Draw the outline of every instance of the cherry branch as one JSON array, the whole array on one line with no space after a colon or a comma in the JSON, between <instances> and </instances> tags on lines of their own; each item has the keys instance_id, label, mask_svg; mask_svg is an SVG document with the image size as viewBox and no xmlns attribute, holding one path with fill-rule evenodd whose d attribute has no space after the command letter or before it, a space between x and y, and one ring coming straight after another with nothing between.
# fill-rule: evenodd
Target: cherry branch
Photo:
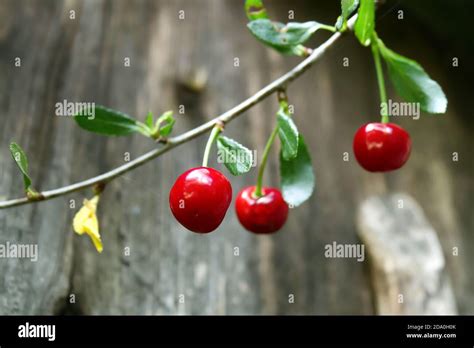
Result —
<instances>
[{"instance_id":1,"label":"cherry branch","mask_svg":"<svg viewBox=\"0 0 474 348\"><path fill-rule=\"evenodd\" d=\"M279 90L284 89L293 81L302 75L320 59L326 52L342 35L340 32L337 32L313 51L307 58L287 73L272 82L247 99L236 106L213 119L193 129L182 134L168 139L164 145L156 149L152 150L133 160L125 164L107 172L80 182L59 188L46 191L40 192L36 198L23 197L0 202L0 209L10 208L16 206L48 200L54 198L97 185L103 185L120 176L158 157L174 148L191 140L207 132L213 128L216 123L221 123L225 124L231 121L252 107ZM358 15L354 15L348 22L348 28L352 28Z\"/></svg>"}]
</instances>

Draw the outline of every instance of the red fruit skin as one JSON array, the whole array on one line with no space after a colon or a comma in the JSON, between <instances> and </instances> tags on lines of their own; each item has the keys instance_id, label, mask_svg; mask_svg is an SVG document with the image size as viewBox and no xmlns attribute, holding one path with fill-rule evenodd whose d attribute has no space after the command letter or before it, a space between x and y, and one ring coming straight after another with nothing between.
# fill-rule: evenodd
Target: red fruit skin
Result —
<instances>
[{"instance_id":1,"label":"red fruit skin","mask_svg":"<svg viewBox=\"0 0 474 348\"><path fill-rule=\"evenodd\" d=\"M198 233L208 233L214 231L221 223L224 218L232 199L232 188L228 179L220 172L212 168L206 167L196 167L188 170L179 176L170 191L169 202L171 211L176 219L185 227L191 231Z\"/></svg>"},{"instance_id":2,"label":"red fruit skin","mask_svg":"<svg viewBox=\"0 0 474 348\"><path fill-rule=\"evenodd\" d=\"M235 207L238 218L241 224L249 231L258 234L270 234L279 230L285 223L287 219L289 209L287 204L284 200L279 190L275 188L262 188L263 196L257 198L253 196L255 190L255 186L251 186L245 188L238 194Z\"/></svg>"},{"instance_id":3,"label":"red fruit skin","mask_svg":"<svg viewBox=\"0 0 474 348\"><path fill-rule=\"evenodd\" d=\"M363 168L371 172L385 172L398 169L404 165L408 159L411 151L411 140L409 134L404 129L397 125L392 123L369 123L359 128L355 134L353 144L353 149L356 159Z\"/></svg>"}]
</instances>

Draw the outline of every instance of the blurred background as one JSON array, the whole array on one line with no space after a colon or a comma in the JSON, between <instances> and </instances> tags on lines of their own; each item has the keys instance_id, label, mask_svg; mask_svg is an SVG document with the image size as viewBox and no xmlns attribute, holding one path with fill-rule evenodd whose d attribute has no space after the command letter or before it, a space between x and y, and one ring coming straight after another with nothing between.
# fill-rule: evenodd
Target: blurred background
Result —
<instances>
[{"instance_id":1,"label":"blurred background","mask_svg":"<svg viewBox=\"0 0 474 348\"><path fill-rule=\"evenodd\" d=\"M75 235L70 224L83 199L93 196L90 190L39 203L0 211L0 243L38 243L39 260L0 258L0 314L302 314L451 313L474 314L474 289L473 144L474 124L472 116L473 40L470 16L474 3L469 1L386 1L378 8L376 29L388 47L419 62L444 89L449 101L447 114L395 119L412 135L413 147L411 158L401 170L387 174L371 174L361 169L352 155L352 137L359 125L379 119L379 99L371 52L361 47L351 34L341 39L309 72L292 84L287 94L295 108L295 120L312 152L317 188L309 201L291 211L286 227L274 236L254 236L240 227L232 206L218 231L206 236L189 233L172 218L168 204L168 191L181 171L200 164L206 137L194 140L110 183L101 198L99 215L104 252L98 255L89 238ZM184 105L185 113L178 116L174 134L187 131L236 105L296 65L302 58L284 57L258 43L247 30L242 0L66 0L0 0L0 199L22 196L22 180L7 148L11 140L20 144L28 154L34 186L43 191L77 182L124 164L126 152L134 159L157 145L140 136L108 138L83 131L70 118L54 116L57 101L95 102L144 119L148 111L159 113ZM226 133L260 154L273 126L278 105L274 96L259 104L226 127ZM341 11L339 1L270 1L266 3L271 18L285 23L291 10L295 21L317 20L332 25ZM325 246L334 243L365 244L366 260L325 258ZM279 185L276 145L266 173L266 184ZM249 174L231 178L235 196L241 188L255 183L257 169ZM409 210L405 215L389 208L403 196ZM325 32L315 34L308 46L315 47L330 36ZM397 99L389 83L389 97ZM21 67L14 66L16 57L21 58ZM70 209L70 199L76 201L76 209ZM130 58L130 67L124 66L124 58ZM343 67L343 58L349 58L349 66Z\"/></svg>"}]
</instances>

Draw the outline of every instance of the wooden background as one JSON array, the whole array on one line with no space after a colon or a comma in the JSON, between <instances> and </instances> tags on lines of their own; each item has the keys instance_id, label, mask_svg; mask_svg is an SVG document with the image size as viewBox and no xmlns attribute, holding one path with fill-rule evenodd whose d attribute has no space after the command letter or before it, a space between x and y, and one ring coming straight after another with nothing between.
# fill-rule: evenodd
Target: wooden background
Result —
<instances>
[{"instance_id":1,"label":"wooden background","mask_svg":"<svg viewBox=\"0 0 474 348\"><path fill-rule=\"evenodd\" d=\"M376 193L403 192L415 197L439 235L460 313L474 314L474 221L472 210L474 197L472 124L467 67L470 56L459 46L450 46L450 40L441 41L407 12L405 20L397 20L397 6L376 23L388 46L419 61L444 88L449 100L447 115L396 120L413 135L413 153L404 169L386 175L365 173L352 158L352 135L361 124L378 119L378 93L370 51L360 47L352 36L344 38L322 61L289 88L290 102L295 105L295 119L312 151L318 188L310 201L292 211L284 229L274 236L254 236L242 230L232 209L217 232L204 236L187 232L171 217L168 205L168 191L179 173L200 163L206 139L201 137L114 181L105 190L98 210L105 252L98 254L87 237L76 236L70 227L74 213L90 192L81 192L42 203L0 211L0 243L39 243L39 261L0 259L0 314L374 314L374 297L367 263L349 259L325 259L324 246L329 243L359 243L354 220L360 202ZM31 176L37 189L50 189L83 180L123 164L127 151L133 158L156 146L143 137L107 138L81 131L70 118L54 116L55 104L64 100L97 102L143 119L149 109L156 114L185 105L186 114L178 116L176 134L194 127L239 103L296 64L300 58L282 57L256 42L246 29L241 0L126 0L106 1L0 0L0 198L13 198L22 194L22 181L8 151L9 141L17 141L29 155ZM277 105L272 97L227 126L226 133L260 153L272 128ZM267 5L273 18L285 21L289 10L294 10L297 22L312 19L333 23L339 12L338 2L286 1L271 0ZM208 81L202 92L192 92L186 87L198 71L207 73ZM278 185L276 146L267 171L266 183ZM256 169L246 176L232 179L234 192L256 180ZM315 46L329 35L319 32L311 43ZM460 67L452 68L451 57L460 57ZM350 67L342 67L343 57L350 58ZM14 67L14 57L21 57L21 67ZM459 153L459 162L452 162L452 152ZM342 161L345 151L350 153L350 162ZM131 67L124 67L124 57L131 59ZM178 18L179 10L185 10L185 21ZM388 4L379 11L379 17L389 10ZM70 209L70 199L75 199L77 209ZM76 19L69 19L70 10L76 10ZM459 256L453 256L452 247L459 247ZM123 254L126 247L130 247L130 257Z\"/></svg>"}]
</instances>

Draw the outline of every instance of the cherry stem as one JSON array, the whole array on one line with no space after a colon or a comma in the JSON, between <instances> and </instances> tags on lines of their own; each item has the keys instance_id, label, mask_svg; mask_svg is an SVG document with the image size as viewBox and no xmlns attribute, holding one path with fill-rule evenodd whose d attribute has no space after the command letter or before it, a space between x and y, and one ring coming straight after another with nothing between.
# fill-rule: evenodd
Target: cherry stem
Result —
<instances>
[{"instance_id":1,"label":"cherry stem","mask_svg":"<svg viewBox=\"0 0 474 348\"><path fill-rule=\"evenodd\" d=\"M278 123L273 130L267 142L262 156L262 160L259 168L257 182L255 190L253 195L257 197L262 197L263 195L262 189L263 185L263 178L266 165L271 148L278 133L279 125L278 127ZM286 93L283 89L277 92L277 95L281 109L282 108L287 112L288 107L288 103Z\"/></svg>"},{"instance_id":2,"label":"cherry stem","mask_svg":"<svg viewBox=\"0 0 474 348\"><path fill-rule=\"evenodd\" d=\"M257 197L263 197L262 188L264 172L269 154L273 143L275 139L278 132L278 125L276 125L271 134L268 140L263 153L262 157L262 161L259 168L257 182L254 194Z\"/></svg>"},{"instance_id":3,"label":"cherry stem","mask_svg":"<svg viewBox=\"0 0 474 348\"><path fill-rule=\"evenodd\" d=\"M381 117L382 115L381 122L384 123L388 123L389 121L387 98L384 78L379 49L378 43L378 38L375 34L372 38L371 48L374 59L377 76L377 80L379 89L381 106Z\"/></svg>"},{"instance_id":4,"label":"cherry stem","mask_svg":"<svg viewBox=\"0 0 474 348\"><path fill-rule=\"evenodd\" d=\"M208 166L209 155L213 144L223 129L223 125L218 123L216 123L211 132L205 148L202 164L203 168Z\"/></svg>"}]
</instances>

